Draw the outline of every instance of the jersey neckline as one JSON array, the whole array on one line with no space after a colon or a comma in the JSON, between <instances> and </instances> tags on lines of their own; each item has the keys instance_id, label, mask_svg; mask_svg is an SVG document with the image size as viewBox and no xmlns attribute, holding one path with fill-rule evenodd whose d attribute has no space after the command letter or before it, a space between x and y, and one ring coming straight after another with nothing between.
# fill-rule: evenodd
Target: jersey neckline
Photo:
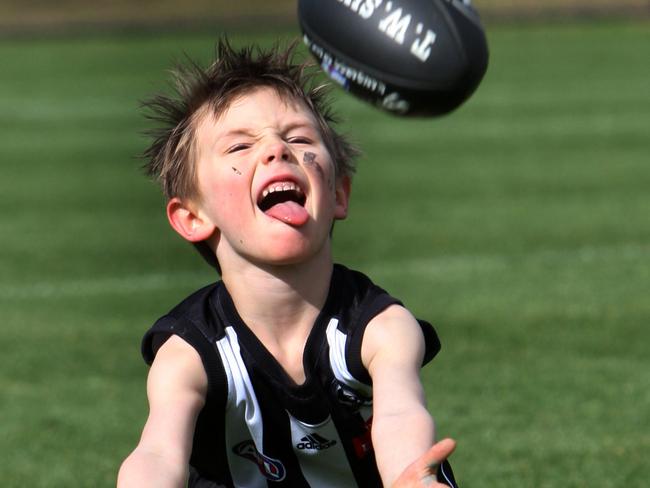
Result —
<instances>
[{"instance_id":1,"label":"jersey neckline","mask_svg":"<svg viewBox=\"0 0 650 488\"><path fill-rule=\"evenodd\" d=\"M318 380L314 373L322 348L326 346L325 332L329 322L336 314L336 305L339 301L337 282L340 274L334 264L328 292L325 302L313 324L306 341L302 356L302 363L306 380L300 384L294 381L284 368L244 321L238 313L231 296L223 282L216 288L217 299L212 301L225 326L232 326L237 334L246 354L261 366L259 370L272 382L278 384L291 396L297 399L306 399L316 394L314 382Z\"/></svg>"}]
</instances>

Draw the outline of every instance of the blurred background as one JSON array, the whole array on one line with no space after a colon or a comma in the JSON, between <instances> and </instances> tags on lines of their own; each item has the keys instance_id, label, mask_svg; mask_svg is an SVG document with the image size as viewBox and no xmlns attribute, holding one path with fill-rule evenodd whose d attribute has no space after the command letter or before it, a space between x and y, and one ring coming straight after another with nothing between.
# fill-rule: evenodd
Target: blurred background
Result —
<instances>
[{"instance_id":1,"label":"blurred background","mask_svg":"<svg viewBox=\"0 0 650 488\"><path fill-rule=\"evenodd\" d=\"M434 323L443 343L441 355L422 372L430 407L440 434L460 441L452 462L462 487L646 487L650 476L650 355L650 87L650 1L637 0L474 0L487 30L491 53L489 72L474 96L456 112L440 119L404 120L379 112L336 89L332 92L346 132L363 147L349 219L336 226L335 259L366 272L418 314ZM236 44L298 38L294 1L58 1L0 0L0 453L0 483L5 487L113 487L119 464L136 444L147 413L145 390L146 368L139 355L139 340L148 327L188 293L217 278L167 225L160 191L144 177L140 168L149 125L140 112L139 101L168 87L169 67L186 56L208 63L216 37L226 32Z\"/></svg>"},{"instance_id":2,"label":"blurred background","mask_svg":"<svg viewBox=\"0 0 650 488\"><path fill-rule=\"evenodd\" d=\"M214 26L214 22L262 27L267 23L293 25L295 20L296 2L289 0L244 0L231 4L225 1L193 0L182 2L171 0L142 0L137 2L126 0L98 1L64 0L57 2L42 0L1 0L0 5L0 28L2 33L68 32L75 29L105 29L113 31L121 27L152 28L190 26ZM613 18L647 16L650 9L649 0L546 0L542 2L535 0L477 0L472 3L480 9L483 19L491 21L516 20L578 19Z\"/></svg>"},{"instance_id":3,"label":"blurred background","mask_svg":"<svg viewBox=\"0 0 650 488\"><path fill-rule=\"evenodd\" d=\"M49 1L3 1L0 5L3 20L1 25L7 30L14 29L19 30L32 29L32 31L53 30L69 31L76 28L105 28L112 31L121 27L155 28L164 27L177 27L187 25L198 26L202 25L214 27L214 21L255 26L255 20L263 19L267 22L278 22L289 25L295 18L295 2L284 0L270 2L261 0L246 0L233 4L223 1L193 0L186 2L181 2L170 0L146 0L137 2L125 0L88 2L80 0L67 0L61 3Z\"/></svg>"}]
</instances>

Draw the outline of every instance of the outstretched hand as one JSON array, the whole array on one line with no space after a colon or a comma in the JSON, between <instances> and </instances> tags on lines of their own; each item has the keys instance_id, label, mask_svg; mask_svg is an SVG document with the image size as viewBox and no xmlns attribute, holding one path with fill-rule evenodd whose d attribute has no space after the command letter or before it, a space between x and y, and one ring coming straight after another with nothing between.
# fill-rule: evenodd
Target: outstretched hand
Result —
<instances>
[{"instance_id":1,"label":"outstretched hand","mask_svg":"<svg viewBox=\"0 0 650 488\"><path fill-rule=\"evenodd\" d=\"M455 440L450 439L443 439L434 445L426 452L404 470L397 480L393 483L391 488L416 488L420 487L433 488L448 488L448 486L437 481L436 475L440 465L454 450L456 446Z\"/></svg>"}]
</instances>

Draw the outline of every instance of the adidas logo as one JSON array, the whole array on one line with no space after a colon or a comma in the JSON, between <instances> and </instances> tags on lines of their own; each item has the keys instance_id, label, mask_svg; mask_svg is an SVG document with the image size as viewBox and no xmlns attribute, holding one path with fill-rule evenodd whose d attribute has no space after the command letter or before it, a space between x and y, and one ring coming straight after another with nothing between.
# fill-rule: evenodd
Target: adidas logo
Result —
<instances>
[{"instance_id":1,"label":"adidas logo","mask_svg":"<svg viewBox=\"0 0 650 488\"><path fill-rule=\"evenodd\" d=\"M336 440L328 440L319 435L315 433L312 433L302 438L300 443L296 444L296 448L300 450L322 450L330 448L336 444Z\"/></svg>"}]
</instances>

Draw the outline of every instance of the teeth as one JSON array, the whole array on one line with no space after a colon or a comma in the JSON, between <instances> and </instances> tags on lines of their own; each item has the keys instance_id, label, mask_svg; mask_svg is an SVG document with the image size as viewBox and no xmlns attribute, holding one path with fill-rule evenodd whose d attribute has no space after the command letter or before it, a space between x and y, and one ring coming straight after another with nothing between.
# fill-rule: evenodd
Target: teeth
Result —
<instances>
[{"instance_id":1,"label":"teeth","mask_svg":"<svg viewBox=\"0 0 650 488\"><path fill-rule=\"evenodd\" d=\"M280 182L278 183L273 183L263 190L262 195L263 198L267 196L272 193L282 191L296 191L302 194L302 190L295 183L291 182Z\"/></svg>"}]
</instances>

